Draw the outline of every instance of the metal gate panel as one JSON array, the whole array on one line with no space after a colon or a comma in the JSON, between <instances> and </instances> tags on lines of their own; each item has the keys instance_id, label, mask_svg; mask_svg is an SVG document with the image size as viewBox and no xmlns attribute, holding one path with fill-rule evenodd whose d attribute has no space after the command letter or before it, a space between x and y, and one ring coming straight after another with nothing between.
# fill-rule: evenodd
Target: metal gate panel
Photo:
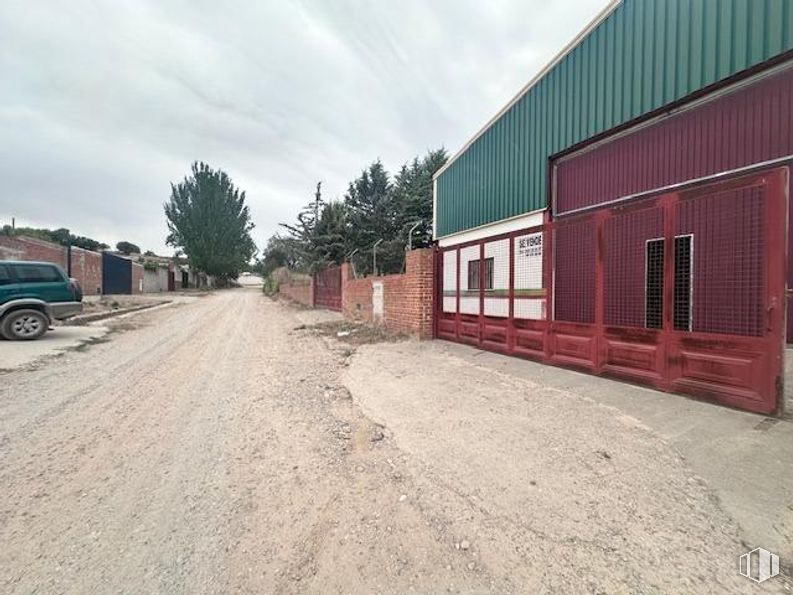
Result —
<instances>
[{"instance_id":1,"label":"metal gate panel","mask_svg":"<svg viewBox=\"0 0 793 595\"><path fill-rule=\"evenodd\" d=\"M341 267L337 266L331 266L314 274L314 305L337 311L342 311L342 286Z\"/></svg>"},{"instance_id":2,"label":"metal gate panel","mask_svg":"<svg viewBox=\"0 0 793 595\"><path fill-rule=\"evenodd\" d=\"M602 230L603 294L603 335L600 345L601 369L604 373L658 386L663 383L662 369L665 350L661 337L663 321L663 293L664 271L663 246L665 242L664 221L664 210L656 199L613 210L604 221Z\"/></svg>"},{"instance_id":3,"label":"metal gate panel","mask_svg":"<svg viewBox=\"0 0 793 595\"><path fill-rule=\"evenodd\" d=\"M693 316L691 333L672 330L669 334L668 378L672 389L756 412L771 413L781 407L784 364L783 360L786 233L788 170L784 168L680 193L672 211L670 233L685 232L694 234ZM673 260L667 271L667 282L674 285L675 265ZM673 312L668 312L665 325L674 330ZM674 303L673 287L667 290L667 300Z\"/></svg>"},{"instance_id":4,"label":"metal gate panel","mask_svg":"<svg viewBox=\"0 0 793 595\"><path fill-rule=\"evenodd\" d=\"M666 391L685 393L756 412L773 413L781 408L783 339L785 326L785 295L788 168L780 168L717 182L703 183L692 188L558 220L533 229L515 232L440 250L437 267L441 294L436 312L436 336L541 361L644 383Z\"/></svg>"}]
</instances>

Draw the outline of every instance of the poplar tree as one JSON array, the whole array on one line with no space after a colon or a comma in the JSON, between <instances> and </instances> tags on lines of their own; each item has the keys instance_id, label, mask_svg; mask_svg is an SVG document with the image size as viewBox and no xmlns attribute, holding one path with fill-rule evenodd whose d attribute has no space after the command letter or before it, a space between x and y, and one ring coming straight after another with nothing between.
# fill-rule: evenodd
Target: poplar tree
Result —
<instances>
[{"instance_id":1,"label":"poplar tree","mask_svg":"<svg viewBox=\"0 0 793 595\"><path fill-rule=\"evenodd\" d=\"M164 207L169 232L165 243L184 252L193 267L209 275L215 276L222 283L235 278L247 267L257 250L250 233L254 226L250 219L249 209L245 204L245 192L236 188L227 174L221 170L214 170L206 164L197 162L192 165L191 174L180 183L171 185L171 197Z\"/></svg>"}]
</instances>

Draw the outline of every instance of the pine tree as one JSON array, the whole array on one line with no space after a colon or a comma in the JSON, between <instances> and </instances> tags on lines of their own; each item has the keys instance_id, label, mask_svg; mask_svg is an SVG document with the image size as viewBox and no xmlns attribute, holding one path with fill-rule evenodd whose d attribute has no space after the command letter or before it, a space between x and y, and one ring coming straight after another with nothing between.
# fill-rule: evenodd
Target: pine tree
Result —
<instances>
[{"instance_id":1,"label":"pine tree","mask_svg":"<svg viewBox=\"0 0 793 595\"><path fill-rule=\"evenodd\" d=\"M374 244L379 240L383 240L378 247L378 269L382 272L397 272L401 269L403 257L395 241L400 227L400 215L396 206L389 176L381 162L378 160L365 169L358 178L350 183L344 202L347 208L349 227L349 248L358 250L356 262L358 272L372 273L371 256Z\"/></svg>"}]
</instances>

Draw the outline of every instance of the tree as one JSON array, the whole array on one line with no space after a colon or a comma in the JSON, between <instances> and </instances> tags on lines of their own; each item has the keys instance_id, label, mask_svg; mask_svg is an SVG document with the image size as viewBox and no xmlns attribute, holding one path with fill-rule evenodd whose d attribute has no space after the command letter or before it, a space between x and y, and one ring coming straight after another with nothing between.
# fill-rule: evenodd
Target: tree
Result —
<instances>
[{"instance_id":1,"label":"tree","mask_svg":"<svg viewBox=\"0 0 793 595\"><path fill-rule=\"evenodd\" d=\"M138 246L130 242L125 241L121 241L116 244L116 249L120 252L127 255L132 254L140 254L141 250Z\"/></svg>"},{"instance_id":2,"label":"tree","mask_svg":"<svg viewBox=\"0 0 793 595\"><path fill-rule=\"evenodd\" d=\"M339 201L334 201L323 205L316 227L314 241L314 260L321 265L341 264L344 260L346 252L348 231L347 224L347 210L345 204Z\"/></svg>"},{"instance_id":3,"label":"tree","mask_svg":"<svg viewBox=\"0 0 793 595\"><path fill-rule=\"evenodd\" d=\"M286 267L293 271L299 269L299 259L290 240L277 235L273 235L268 241L267 245L264 250L261 260L257 264L256 270L264 276L268 276L276 269L280 267Z\"/></svg>"},{"instance_id":4,"label":"tree","mask_svg":"<svg viewBox=\"0 0 793 595\"><path fill-rule=\"evenodd\" d=\"M99 251L109 248L108 245L84 236L76 236L71 234L68 229L62 228L55 230L51 230L44 228L39 228L21 227L13 228L9 225L4 225L0 231L0 235L13 236L24 236L64 245L68 244L88 250Z\"/></svg>"},{"instance_id":5,"label":"tree","mask_svg":"<svg viewBox=\"0 0 793 595\"><path fill-rule=\"evenodd\" d=\"M193 267L209 275L217 277L222 283L235 278L247 267L257 250L250 233L254 226L250 219L249 209L245 204L245 192L235 187L227 174L221 170L213 170L207 164L195 162L191 169L192 174L180 183L171 185L171 198L164 206L169 233L166 239L167 244L184 251Z\"/></svg>"},{"instance_id":6,"label":"tree","mask_svg":"<svg viewBox=\"0 0 793 595\"><path fill-rule=\"evenodd\" d=\"M447 160L446 150L440 148L404 165L393 181L379 160L372 163L350 184L342 202L324 202L319 183L314 199L299 212L295 224L280 224L287 232L287 236L273 236L264 253L268 262L291 262L289 266L305 272L312 272L333 263L341 263L347 255L354 252L357 272L372 273L374 244L378 241L377 254L378 273L402 272L405 261L404 254L409 240L408 235L412 227L418 223L412 234L412 247L426 247L432 244L432 205L433 175Z\"/></svg>"},{"instance_id":7,"label":"tree","mask_svg":"<svg viewBox=\"0 0 793 595\"><path fill-rule=\"evenodd\" d=\"M378 240L383 240L378 246L378 269L383 272L397 272L401 270L404 256L396 242L400 222L399 213L394 199L390 177L381 162L377 160L361 173L359 177L349 184L344 200L347 210L349 226L348 244L351 250L357 249L359 257L356 261L358 271L364 273L372 272L371 258L364 258L364 254L371 256L374 245Z\"/></svg>"},{"instance_id":8,"label":"tree","mask_svg":"<svg viewBox=\"0 0 793 595\"><path fill-rule=\"evenodd\" d=\"M346 206L340 201L325 202L321 197L321 183L318 182L314 200L303 208L298 215L296 224L280 224L287 232L287 237L276 236L270 240L278 239L277 245L280 250L288 250L297 268L307 272L313 272L332 264L341 264L344 260L347 238Z\"/></svg>"},{"instance_id":9,"label":"tree","mask_svg":"<svg viewBox=\"0 0 793 595\"><path fill-rule=\"evenodd\" d=\"M97 241L87 237L81 236L71 236L71 245L79 247L87 250L96 251L100 251L108 249L109 245Z\"/></svg>"},{"instance_id":10,"label":"tree","mask_svg":"<svg viewBox=\"0 0 793 595\"><path fill-rule=\"evenodd\" d=\"M326 203L321 198L321 181L316 185L316 191L313 201L302 208L297 216L297 220L294 224L280 223L287 233L286 238L280 238L282 247L288 246L292 256L297 270L312 272L320 267L317 261L316 239L317 225L320 213Z\"/></svg>"},{"instance_id":11,"label":"tree","mask_svg":"<svg viewBox=\"0 0 793 595\"><path fill-rule=\"evenodd\" d=\"M407 242L408 233L414 224L419 223L412 235L412 247L428 247L432 242L433 192L433 174L444 165L448 158L445 148L429 152L423 159L415 158L410 165L404 164L395 178L393 188L394 200L400 213L400 236Z\"/></svg>"}]
</instances>

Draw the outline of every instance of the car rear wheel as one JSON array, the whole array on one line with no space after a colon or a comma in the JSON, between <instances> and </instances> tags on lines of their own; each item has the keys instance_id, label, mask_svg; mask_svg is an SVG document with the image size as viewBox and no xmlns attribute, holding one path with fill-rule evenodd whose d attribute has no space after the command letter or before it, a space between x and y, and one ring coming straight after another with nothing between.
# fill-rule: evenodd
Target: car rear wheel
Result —
<instances>
[{"instance_id":1,"label":"car rear wheel","mask_svg":"<svg viewBox=\"0 0 793 595\"><path fill-rule=\"evenodd\" d=\"M26 309L14 311L5 316L0 325L0 332L6 338L10 340L35 340L42 336L47 330L49 326L49 320L45 314L37 310Z\"/></svg>"}]
</instances>

